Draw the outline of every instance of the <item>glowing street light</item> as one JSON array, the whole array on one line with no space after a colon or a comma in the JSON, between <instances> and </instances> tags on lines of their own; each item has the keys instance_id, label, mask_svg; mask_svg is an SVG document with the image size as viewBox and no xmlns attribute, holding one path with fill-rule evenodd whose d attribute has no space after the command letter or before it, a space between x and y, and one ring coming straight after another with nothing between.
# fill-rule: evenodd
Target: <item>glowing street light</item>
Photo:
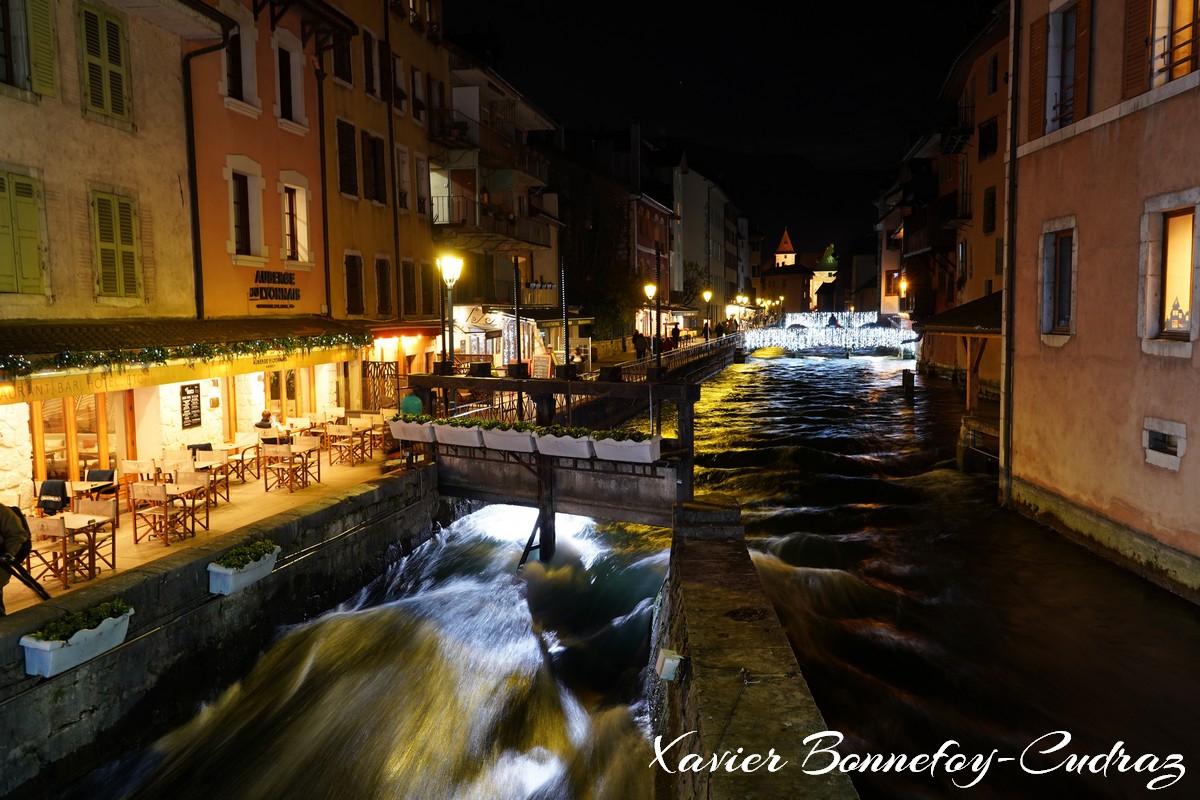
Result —
<instances>
[{"instance_id":1,"label":"glowing street light","mask_svg":"<svg viewBox=\"0 0 1200 800\"><path fill-rule=\"evenodd\" d=\"M461 274L464 259L453 256L444 256L437 259L436 262L447 288L447 325L449 340L449 352L450 364L453 364L454 353L453 334L453 288ZM447 354L443 351L443 362L447 362ZM453 369L451 365L449 374L453 374Z\"/></svg>"},{"instance_id":2,"label":"glowing street light","mask_svg":"<svg viewBox=\"0 0 1200 800\"><path fill-rule=\"evenodd\" d=\"M702 292L702 296L706 304L706 320L710 326L710 331L712 326L711 313L711 300L713 293L711 289L707 289Z\"/></svg>"}]
</instances>

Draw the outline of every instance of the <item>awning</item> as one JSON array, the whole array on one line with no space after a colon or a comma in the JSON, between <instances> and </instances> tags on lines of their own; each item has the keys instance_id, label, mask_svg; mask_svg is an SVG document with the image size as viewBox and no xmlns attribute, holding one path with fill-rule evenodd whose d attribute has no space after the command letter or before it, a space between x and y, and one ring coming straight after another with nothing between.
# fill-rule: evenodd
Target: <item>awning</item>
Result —
<instances>
[{"instance_id":1,"label":"awning","mask_svg":"<svg viewBox=\"0 0 1200 800\"><path fill-rule=\"evenodd\" d=\"M936 334L947 334L991 338L999 338L1002 334L1003 291L997 291L983 297L921 320L912 322L913 329L923 333Z\"/></svg>"}]
</instances>

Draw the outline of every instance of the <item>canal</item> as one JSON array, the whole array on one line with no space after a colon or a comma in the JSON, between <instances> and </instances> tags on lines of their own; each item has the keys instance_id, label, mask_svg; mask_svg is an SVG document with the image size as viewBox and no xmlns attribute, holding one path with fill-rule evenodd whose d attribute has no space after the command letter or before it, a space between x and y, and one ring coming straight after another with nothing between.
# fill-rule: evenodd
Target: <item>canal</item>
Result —
<instances>
[{"instance_id":1,"label":"canal","mask_svg":"<svg viewBox=\"0 0 1200 800\"><path fill-rule=\"evenodd\" d=\"M706 384L697 412L697 492L719 492L740 500L751 552L830 730L838 733L838 755L954 753L975 757L976 770L870 771L853 775L862 798L1102 798L1195 796L1200 762L1200 610L996 504L994 481L951 469L961 396L949 383L919 383L913 404L902 397L900 372L911 360L794 358L736 364ZM651 793L643 683L653 602L666 575L669 531L562 518L556 561L515 570L534 512L494 506L460 520L353 600L307 623L280 632L251 673L208 703L189 724L95 773L64 797L159 797L636 798ZM1112 765L1099 774L1068 770L1068 757L1108 755ZM1177 777L1172 753L1194 774ZM788 769L801 767L805 753L790 753Z\"/></svg>"}]
</instances>

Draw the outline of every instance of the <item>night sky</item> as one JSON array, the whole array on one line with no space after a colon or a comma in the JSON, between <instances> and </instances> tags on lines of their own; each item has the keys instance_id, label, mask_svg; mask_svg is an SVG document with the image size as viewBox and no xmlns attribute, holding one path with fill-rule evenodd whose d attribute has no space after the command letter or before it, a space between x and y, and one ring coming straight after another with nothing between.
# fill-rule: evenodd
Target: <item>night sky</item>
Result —
<instances>
[{"instance_id":1,"label":"night sky","mask_svg":"<svg viewBox=\"0 0 1200 800\"><path fill-rule=\"evenodd\" d=\"M645 137L670 136L694 143L696 168L726 189L763 235L766 250L772 254L785 225L798 250L818 250L832 240L843 250L854 236L871 235L877 190L894 178L900 160L918 133L932 126L935 101L953 61L979 29L995 2L956 0L869 4L804 2L703 4L610 1L604 4L537 1L508 4L470 0L444 0L447 38L475 50L472 41L492 40L492 64L497 73L562 127L618 130L640 121Z\"/></svg>"}]
</instances>

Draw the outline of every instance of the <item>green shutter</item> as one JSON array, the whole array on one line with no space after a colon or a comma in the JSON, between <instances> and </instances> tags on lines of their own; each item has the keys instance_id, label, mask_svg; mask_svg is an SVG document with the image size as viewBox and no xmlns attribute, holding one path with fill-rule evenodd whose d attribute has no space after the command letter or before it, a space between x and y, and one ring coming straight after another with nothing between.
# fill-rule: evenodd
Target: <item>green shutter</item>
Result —
<instances>
[{"instance_id":1,"label":"green shutter","mask_svg":"<svg viewBox=\"0 0 1200 800\"><path fill-rule=\"evenodd\" d=\"M137 217L136 206L132 200L107 194L97 193L93 195L95 232L98 257L98 294L102 296L135 297L140 295L139 269L140 257L137 233Z\"/></svg>"},{"instance_id":2,"label":"green shutter","mask_svg":"<svg viewBox=\"0 0 1200 800\"><path fill-rule=\"evenodd\" d=\"M82 11L84 47L83 57L84 67L83 81L86 106L90 109L124 119L129 119L128 70L125 55L122 24L116 17L85 7Z\"/></svg>"},{"instance_id":3,"label":"green shutter","mask_svg":"<svg viewBox=\"0 0 1200 800\"><path fill-rule=\"evenodd\" d=\"M53 9L50 0L26 0L31 76L31 89L39 94L53 97L57 96L56 55L54 41L54 22Z\"/></svg>"},{"instance_id":4,"label":"green shutter","mask_svg":"<svg viewBox=\"0 0 1200 800\"><path fill-rule=\"evenodd\" d=\"M114 199L110 195L95 194L93 201L93 208L98 261L98 294L102 296L119 296L119 265L116 238L116 213Z\"/></svg>"},{"instance_id":5,"label":"green shutter","mask_svg":"<svg viewBox=\"0 0 1200 800\"><path fill-rule=\"evenodd\" d=\"M38 183L30 178L10 175L16 259L17 263L16 275L19 291L23 293L38 293L42 287L41 248L41 219Z\"/></svg>"},{"instance_id":6,"label":"green shutter","mask_svg":"<svg viewBox=\"0 0 1200 800\"><path fill-rule=\"evenodd\" d=\"M118 247L121 269L121 284L122 294L127 297L136 297L140 295L138 280L139 271L138 266L139 261L138 244L136 233L136 212L133 202L122 197L118 202Z\"/></svg>"},{"instance_id":7,"label":"green shutter","mask_svg":"<svg viewBox=\"0 0 1200 800\"><path fill-rule=\"evenodd\" d=\"M18 266L13 229L9 184L9 175L0 172L0 292L12 293L17 291L18 284L17 279Z\"/></svg>"}]
</instances>

